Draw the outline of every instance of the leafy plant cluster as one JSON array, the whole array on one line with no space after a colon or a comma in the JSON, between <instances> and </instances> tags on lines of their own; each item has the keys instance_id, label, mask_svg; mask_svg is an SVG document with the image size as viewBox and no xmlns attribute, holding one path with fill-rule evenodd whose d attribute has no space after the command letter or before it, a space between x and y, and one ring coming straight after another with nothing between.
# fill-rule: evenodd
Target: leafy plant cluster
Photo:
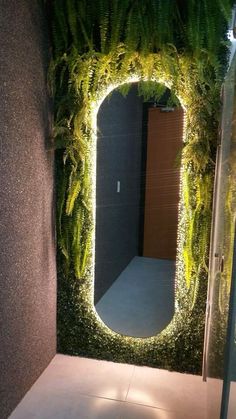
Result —
<instances>
[{"instance_id":1,"label":"leafy plant cluster","mask_svg":"<svg viewBox=\"0 0 236 419\"><path fill-rule=\"evenodd\" d=\"M232 0L216 0L213 5L212 0L96 0L54 0L52 13L53 57L49 72L50 85L54 96L55 117L53 134L57 152L57 217L59 290L58 307L59 349L69 353L111 358L119 361L143 363L184 370L199 371L203 334L207 276L208 254L214 167L220 106L220 90L227 60L227 50L225 36L227 19L232 5ZM93 304L93 240L94 230L93 173L95 138L95 110L110 88L128 84L134 78L140 81L143 95L161 97L167 87L185 108L185 128L182 158L182 194L179 221L176 292L176 313L170 325L158 336L144 341L115 334L99 322ZM190 358L184 361L185 356Z\"/></svg>"}]
</instances>

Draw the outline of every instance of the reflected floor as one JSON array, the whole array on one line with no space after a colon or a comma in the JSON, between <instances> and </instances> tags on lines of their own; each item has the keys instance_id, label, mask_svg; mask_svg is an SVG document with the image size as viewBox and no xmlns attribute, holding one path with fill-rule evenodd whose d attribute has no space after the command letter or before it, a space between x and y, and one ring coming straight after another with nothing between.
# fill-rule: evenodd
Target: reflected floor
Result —
<instances>
[{"instance_id":1,"label":"reflected floor","mask_svg":"<svg viewBox=\"0 0 236 419\"><path fill-rule=\"evenodd\" d=\"M149 337L155 335L165 328L172 319L174 312L174 286L175 262L171 260L165 260L142 257L136 257L133 258L129 264L96 305L96 310L106 325L115 331L125 335L139 337Z\"/></svg>"}]
</instances>

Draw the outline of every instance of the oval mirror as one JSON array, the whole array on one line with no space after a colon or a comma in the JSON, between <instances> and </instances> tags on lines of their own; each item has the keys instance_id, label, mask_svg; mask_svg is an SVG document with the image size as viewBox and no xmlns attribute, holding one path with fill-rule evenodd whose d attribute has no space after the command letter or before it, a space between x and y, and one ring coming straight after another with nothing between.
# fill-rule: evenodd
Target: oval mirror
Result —
<instances>
[{"instance_id":1,"label":"oval mirror","mask_svg":"<svg viewBox=\"0 0 236 419\"><path fill-rule=\"evenodd\" d=\"M98 133L97 148L96 211L95 288L95 307L103 322L113 330L121 334L136 337L148 337L156 335L168 325L174 313L175 265L176 256L180 174L180 166L176 161L182 146L183 130L183 108L176 106L170 106L170 91L167 90L157 102L152 99L146 101L138 93L138 83L133 83L125 98L116 88L104 101L100 107L97 118Z\"/></svg>"}]
</instances>

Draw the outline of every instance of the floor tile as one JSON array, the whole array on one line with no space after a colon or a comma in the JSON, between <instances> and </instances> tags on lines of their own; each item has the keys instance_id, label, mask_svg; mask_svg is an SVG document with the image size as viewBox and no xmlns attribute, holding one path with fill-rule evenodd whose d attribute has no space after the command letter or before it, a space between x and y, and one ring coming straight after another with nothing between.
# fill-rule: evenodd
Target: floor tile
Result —
<instances>
[{"instance_id":1,"label":"floor tile","mask_svg":"<svg viewBox=\"0 0 236 419\"><path fill-rule=\"evenodd\" d=\"M231 382L230 387L229 401L228 412L228 419L235 419L236 417L236 382Z\"/></svg>"},{"instance_id":2,"label":"floor tile","mask_svg":"<svg viewBox=\"0 0 236 419\"><path fill-rule=\"evenodd\" d=\"M176 373L144 367L136 367L129 365L61 355L57 355L17 407L9 419L153 419L205 419L204 393L205 389L200 377Z\"/></svg>"},{"instance_id":3,"label":"floor tile","mask_svg":"<svg viewBox=\"0 0 236 419\"><path fill-rule=\"evenodd\" d=\"M160 409L129 403L124 403L122 408L122 412L121 419L183 419L181 418L176 416L175 412L165 411L161 409ZM186 419L188 418L183 418Z\"/></svg>"},{"instance_id":4,"label":"floor tile","mask_svg":"<svg viewBox=\"0 0 236 419\"><path fill-rule=\"evenodd\" d=\"M38 400L38 402L33 409L29 409L26 401L13 413L9 419L120 419L122 416L122 407L123 403L121 402L99 398L80 395L72 400L71 396L69 399L63 398L46 398L42 400Z\"/></svg>"},{"instance_id":5,"label":"floor tile","mask_svg":"<svg viewBox=\"0 0 236 419\"><path fill-rule=\"evenodd\" d=\"M176 412L166 411L161 409L124 402L89 396L79 395L73 398L71 397L47 397L45 394L43 398L35 398L33 404L29 405L27 398L21 403L10 417L9 419L189 419L191 418Z\"/></svg>"},{"instance_id":6,"label":"floor tile","mask_svg":"<svg viewBox=\"0 0 236 419\"><path fill-rule=\"evenodd\" d=\"M33 387L35 392L40 392L45 388L52 398L54 395L62 397L66 395L70 395L74 398L74 394L80 394L97 396L117 400L125 400L132 374L134 370L134 366L125 364L119 364L111 362L94 360L85 358L68 356L58 354L37 381Z\"/></svg>"},{"instance_id":7,"label":"floor tile","mask_svg":"<svg viewBox=\"0 0 236 419\"><path fill-rule=\"evenodd\" d=\"M221 407L221 403L223 387L223 380L221 379L212 378L208 377L207 380L207 417L210 418L219 418L220 416Z\"/></svg>"},{"instance_id":8,"label":"floor tile","mask_svg":"<svg viewBox=\"0 0 236 419\"><path fill-rule=\"evenodd\" d=\"M197 376L177 373L145 367L135 367L135 368L127 398L127 401L131 402L159 408L166 410L177 412L183 415L183 419L191 418L192 419L203 419L206 406L206 384L202 382L201 377Z\"/></svg>"}]
</instances>

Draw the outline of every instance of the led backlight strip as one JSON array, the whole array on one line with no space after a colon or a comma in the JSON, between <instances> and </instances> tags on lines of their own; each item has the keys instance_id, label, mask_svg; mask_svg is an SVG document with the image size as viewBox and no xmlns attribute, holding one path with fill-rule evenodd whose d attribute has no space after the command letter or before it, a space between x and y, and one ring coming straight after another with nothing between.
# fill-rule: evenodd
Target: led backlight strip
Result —
<instances>
[{"instance_id":1,"label":"led backlight strip","mask_svg":"<svg viewBox=\"0 0 236 419\"><path fill-rule=\"evenodd\" d=\"M92 307L93 313L101 326L106 329L106 332L112 333L116 333L109 328L103 321L97 312L94 303L95 273L95 258L96 228L96 183L97 161L97 116L101 105L108 95L114 90L120 87L124 84L136 83L141 80L139 76L134 76L128 78L121 83L110 85L100 93L96 101L93 102L91 108L91 125L92 129L91 144L91 177L92 183L91 194L93 214L93 226L92 249L91 274L91 280L92 284L91 291L90 300ZM185 233L183 224L181 226L181 219L183 219L184 206L182 197L183 187L183 165L181 165L180 174L179 200L178 211L179 217L177 239L177 252L175 278L175 296L176 294L176 289L178 285L178 278L183 276L184 269L183 258L180 256L183 248L183 242ZM185 141L186 109L180 97L179 99L184 110L184 122L183 141ZM177 299L175 297L175 312L180 309ZM165 84L169 88L171 88L170 84L163 81L151 79L154 81ZM129 337L129 339L144 339L142 338L133 338Z\"/></svg>"}]
</instances>

